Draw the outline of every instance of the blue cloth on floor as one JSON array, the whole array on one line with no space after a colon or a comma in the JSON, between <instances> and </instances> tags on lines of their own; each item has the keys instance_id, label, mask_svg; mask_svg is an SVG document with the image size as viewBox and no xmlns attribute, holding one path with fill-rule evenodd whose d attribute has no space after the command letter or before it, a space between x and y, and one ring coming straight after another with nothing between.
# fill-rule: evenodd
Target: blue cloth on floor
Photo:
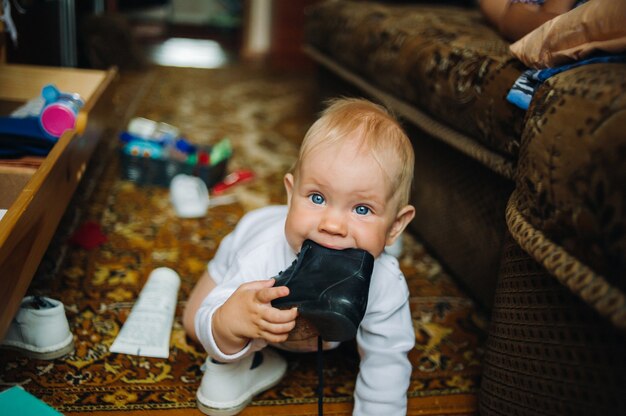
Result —
<instances>
[{"instance_id":1,"label":"blue cloth on floor","mask_svg":"<svg viewBox=\"0 0 626 416\"><path fill-rule=\"evenodd\" d=\"M543 69L529 69L523 72L511 88L507 96L507 100L513 104L525 110L529 107L531 100L535 92L544 81L553 76L564 71L584 65L596 63L621 63L626 62L626 54L607 54L605 55L598 55L582 60L556 67Z\"/></svg>"}]
</instances>

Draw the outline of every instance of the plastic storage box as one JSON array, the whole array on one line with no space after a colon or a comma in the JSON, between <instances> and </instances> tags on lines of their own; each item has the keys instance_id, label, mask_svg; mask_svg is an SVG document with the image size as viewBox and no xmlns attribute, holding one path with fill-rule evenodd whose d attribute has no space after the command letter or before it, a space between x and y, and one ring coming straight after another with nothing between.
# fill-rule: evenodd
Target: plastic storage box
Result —
<instances>
[{"instance_id":1,"label":"plastic storage box","mask_svg":"<svg viewBox=\"0 0 626 416\"><path fill-rule=\"evenodd\" d=\"M221 181L224 177L227 169L228 159L225 159L213 165L195 165L172 159L159 159L147 157L131 155L120 149L120 154L122 178L131 181L140 185L155 185L168 187L173 177L179 174L184 174L196 176L202 179L206 184L209 189ZM209 153L211 149L206 149Z\"/></svg>"}]
</instances>

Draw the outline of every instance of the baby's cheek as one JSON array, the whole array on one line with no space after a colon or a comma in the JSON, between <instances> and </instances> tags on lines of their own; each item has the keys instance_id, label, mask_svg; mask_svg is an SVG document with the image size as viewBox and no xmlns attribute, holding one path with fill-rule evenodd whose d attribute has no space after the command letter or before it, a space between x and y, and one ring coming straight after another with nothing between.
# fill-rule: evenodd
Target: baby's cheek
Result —
<instances>
[{"instance_id":1,"label":"baby's cheek","mask_svg":"<svg viewBox=\"0 0 626 416\"><path fill-rule=\"evenodd\" d=\"M302 245L304 239L301 235L300 231L296 225L294 225L294 222L288 219L285 226L285 236L289 245L294 252L297 253L299 252Z\"/></svg>"}]
</instances>

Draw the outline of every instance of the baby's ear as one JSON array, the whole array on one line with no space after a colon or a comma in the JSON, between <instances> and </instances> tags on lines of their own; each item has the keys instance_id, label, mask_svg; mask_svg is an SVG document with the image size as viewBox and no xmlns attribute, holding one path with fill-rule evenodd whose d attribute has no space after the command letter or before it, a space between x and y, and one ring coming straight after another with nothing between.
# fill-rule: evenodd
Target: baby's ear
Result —
<instances>
[{"instance_id":1,"label":"baby's ear","mask_svg":"<svg viewBox=\"0 0 626 416\"><path fill-rule=\"evenodd\" d=\"M399 210L389 232L387 236L386 245L388 246L393 244L414 217L415 215L415 208L411 205L406 205Z\"/></svg>"},{"instance_id":2,"label":"baby's ear","mask_svg":"<svg viewBox=\"0 0 626 416\"><path fill-rule=\"evenodd\" d=\"M294 179L293 174L289 173L286 173L284 177L284 184L287 194L287 201L288 205L290 205L292 194L293 193Z\"/></svg>"}]
</instances>

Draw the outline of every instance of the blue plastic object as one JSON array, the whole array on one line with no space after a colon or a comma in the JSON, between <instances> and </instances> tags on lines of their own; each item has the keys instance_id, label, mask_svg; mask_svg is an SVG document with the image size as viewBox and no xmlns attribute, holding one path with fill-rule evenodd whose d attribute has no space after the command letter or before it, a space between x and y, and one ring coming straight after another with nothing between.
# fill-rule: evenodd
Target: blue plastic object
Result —
<instances>
[{"instance_id":1,"label":"blue plastic object","mask_svg":"<svg viewBox=\"0 0 626 416\"><path fill-rule=\"evenodd\" d=\"M20 136L43 139L53 142L57 142L58 138L46 132L41 126L39 120L39 116L30 116L28 117L0 117L0 135L5 135Z\"/></svg>"}]
</instances>

